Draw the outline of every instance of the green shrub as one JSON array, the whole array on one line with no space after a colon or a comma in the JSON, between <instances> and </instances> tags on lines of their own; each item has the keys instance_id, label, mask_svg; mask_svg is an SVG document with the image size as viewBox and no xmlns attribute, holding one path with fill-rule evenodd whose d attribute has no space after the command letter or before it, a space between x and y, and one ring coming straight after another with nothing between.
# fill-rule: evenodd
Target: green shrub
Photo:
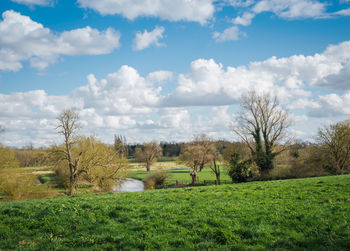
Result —
<instances>
[{"instance_id":1,"label":"green shrub","mask_svg":"<svg viewBox=\"0 0 350 251\"><path fill-rule=\"evenodd\" d=\"M169 173L163 172L156 172L151 174L150 174L145 181L145 185L146 189L156 189L164 187L166 181L169 177Z\"/></svg>"},{"instance_id":2,"label":"green shrub","mask_svg":"<svg viewBox=\"0 0 350 251\"><path fill-rule=\"evenodd\" d=\"M6 194L8 198L13 200L28 199L48 197L52 194L51 189L46 185L39 185L39 181L37 176L23 172L17 169L4 169L0 171L0 189Z\"/></svg>"},{"instance_id":3,"label":"green shrub","mask_svg":"<svg viewBox=\"0 0 350 251\"><path fill-rule=\"evenodd\" d=\"M248 181L248 179L253 177L254 162L250 159L246 160L241 160L240 155L239 153L233 153L232 155L231 153L231 158L229 161L229 169L228 174L231 178L233 182L244 182Z\"/></svg>"}]
</instances>

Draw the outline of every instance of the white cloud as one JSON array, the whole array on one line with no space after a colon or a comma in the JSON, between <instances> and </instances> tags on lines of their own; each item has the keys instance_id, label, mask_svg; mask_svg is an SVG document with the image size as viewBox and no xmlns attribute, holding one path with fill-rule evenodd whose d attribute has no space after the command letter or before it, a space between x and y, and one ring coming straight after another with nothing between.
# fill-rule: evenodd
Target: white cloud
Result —
<instances>
[{"instance_id":1,"label":"white cloud","mask_svg":"<svg viewBox=\"0 0 350 251\"><path fill-rule=\"evenodd\" d=\"M162 27L155 27L155 29L154 30L149 32L146 30L142 33L137 31L134 41L133 49L136 50L142 50L151 46L152 45L154 45L158 47L163 45L158 41L163 38L163 32L165 31L164 27L160 26Z\"/></svg>"},{"instance_id":2,"label":"white cloud","mask_svg":"<svg viewBox=\"0 0 350 251\"><path fill-rule=\"evenodd\" d=\"M224 105L233 104L248 90L255 89L261 91L273 91L279 96L283 103L288 103L299 98L308 98L312 93L308 88L326 87L328 89L348 89L347 79L349 75L350 49L350 40L339 44L330 46L322 53L311 56L295 55L285 58L280 58L272 57L264 61L256 62L251 62L248 66L230 67L224 69L222 65L217 63L213 60L199 59L192 62L188 74L179 74L178 81L178 86L174 92L170 94L164 99L163 104L170 106L184 106L197 105L201 106L212 105Z\"/></svg>"},{"instance_id":3,"label":"white cloud","mask_svg":"<svg viewBox=\"0 0 350 251\"><path fill-rule=\"evenodd\" d=\"M132 1L118 0L78 0L81 7L93 9L103 15L111 15L118 14L132 20L136 18L145 16L156 17L166 20L173 21L192 21L204 24L213 16L215 9L213 4L214 0L190 0L192 1L184 0L136 0Z\"/></svg>"},{"instance_id":4,"label":"white cloud","mask_svg":"<svg viewBox=\"0 0 350 251\"><path fill-rule=\"evenodd\" d=\"M21 4L29 5L30 6L35 5L46 6L53 5L53 0L11 0L11 1Z\"/></svg>"},{"instance_id":5,"label":"white cloud","mask_svg":"<svg viewBox=\"0 0 350 251\"><path fill-rule=\"evenodd\" d=\"M236 25L238 25L247 26L251 24L252 20L255 16L256 15L250 12L247 12L245 13L240 17L239 16L233 19L232 22Z\"/></svg>"},{"instance_id":6,"label":"white cloud","mask_svg":"<svg viewBox=\"0 0 350 251\"><path fill-rule=\"evenodd\" d=\"M20 146L32 141L36 145L46 145L59 138L54 130L56 116L65 108L73 107L80 111L81 119L84 128L82 132L87 135L92 133L111 143L114 133L123 133L131 143L154 139L163 140L189 140L193 134L206 133L217 138L229 138L231 134L227 126L233 119L232 113L237 111L237 104L242 94L252 89L260 91L273 91L282 101L282 105L289 109L295 121L294 133L307 138L315 131L320 124L325 122L330 118L334 121L342 120L350 115L350 92L345 83L348 75L350 56L350 40L336 45L328 46L325 51L311 56L299 55L283 58L272 57L266 60L236 67L225 67L211 59L199 59L191 62L188 72L176 76L177 85L174 91L168 94L162 94L161 84L172 78L172 73L167 71L154 71L143 77L135 68L125 65L102 79L98 79L91 73L87 78L87 85L79 87L66 96L52 96L41 90L20 93L0 94L0 123L6 126L7 131L2 140L5 144ZM339 89L345 92L339 94Z\"/></svg>"},{"instance_id":7,"label":"white cloud","mask_svg":"<svg viewBox=\"0 0 350 251\"><path fill-rule=\"evenodd\" d=\"M150 108L158 106L162 98L160 95L161 87L155 88L153 85L154 82L158 82L166 79L161 74L169 75L169 73L159 71L148 75L153 76L152 81L139 75L136 69L128 66L124 65L117 72L109 74L104 79L98 80L91 73L88 77L88 85L76 89L73 93L74 99L84 99L84 108L97 108L101 110L106 114L112 115L133 114L143 114L151 112Z\"/></svg>"},{"instance_id":8,"label":"white cloud","mask_svg":"<svg viewBox=\"0 0 350 251\"><path fill-rule=\"evenodd\" d=\"M233 26L231 27L226 29L222 32L214 32L213 34L213 38L218 42L222 42L235 40L239 40L241 36L244 36L245 34L246 33L242 33L237 26Z\"/></svg>"},{"instance_id":9,"label":"white cloud","mask_svg":"<svg viewBox=\"0 0 350 251\"><path fill-rule=\"evenodd\" d=\"M252 7L252 11L257 14L264 12L271 12L282 18L292 19L299 18L317 18L325 16L325 10L326 4L315 0L263 0L258 2Z\"/></svg>"},{"instance_id":10,"label":"white cloud","mask_svg":"<svg viewBox=\"0 0 350 251\"><path fill-rule=\"evenodd\" d=\"M173 76L173 73L169 71L155 71L157 72L152 72L148 74L147 79L149 81L153 83L160 83L164 82L168 80L171 80Z\"/></svg>"},{"instance_id":11,"label":"white cloud","mask_svg":"<svg viewBox=\"0 0 350 251\"><path fill-rule=\"evenodd\" d=\"M333 14L333 15L346 16L350 16L350 8L346 8L348 9L345 9L338 11L334 13Z\"/></svg>"},{"instance_id":12,"label":"white cloud","mask_svg":"<svg viewBox=\"0 0 350 251\"><path fill-rule=\"evenodd\" d=\"M21 15L20 13L11 10L5 11L2 15L3 19L0 23L0 70L18 71L22 66L21 61L29 60L31 66L38 69L43 70L49 65L55 63L61 55L77 56L78 55L97 55L110 53L115 49L119 47L119 40L120 36L118 32L110 28L103 31L99 31L88 26L84 28L69 31L65 31L60 34L51 32L50 29L46 28L41 24L31 20L29 17Z\"/></svg>"}]
</instances>

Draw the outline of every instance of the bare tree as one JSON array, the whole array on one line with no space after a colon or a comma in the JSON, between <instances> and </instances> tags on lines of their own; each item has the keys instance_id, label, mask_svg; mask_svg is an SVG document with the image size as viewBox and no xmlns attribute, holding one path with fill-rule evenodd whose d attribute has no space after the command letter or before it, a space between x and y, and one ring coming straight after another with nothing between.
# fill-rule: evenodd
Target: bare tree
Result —
<instances>
[{"instance_id":1,"label":"bare tree","mask_svg":"<svg viewBox=\"0 0 350 251\"><path fill-rule=\"evenodd\" d=\"M192 185L196 185L197 179L198 171L202 171L205 165L212 161L213 157L216 152L216 147L214 142L208 138L205 134L195 136L194 140L190 142L185 144L179 157L179 160L183 162L192 168L192 172L190 174L192 178Z\"/></svg>"},{"instance_id":2,"label":"bare tree","mask_svg":"<svg viewBox=\"0 0 350 251\"><path fill-rule=\"evenodd\" d=\"M162 155L162 149L158 144L156 141L152 141L148 143L146 143L140 148L136 148L135 156L137 160L144 162L145 162L147 171L150 171L151 165L153 164L157 157L163 156Z\"/></svg>"},{"instance_id":3,"label":"bare tree","mask_svg":"<svg viewBox=\"0 0 350 251\"><path fill-rule=\"evenodd\" d=\"M62 150L57 148L56 152L61 160L67 160L70 174L69 191L69 195L74 195L78 179L78 177L82 174L83 170L78 169L82 152L78 153L78 156L73 156L72 149L74 145L77 141L77 136L76 134L80 128L78 112L73 110L69 109L63 111L57 118L58 122L58 126L56 128L58 131L58 133L64 136L64 149Z\"/></svg>"},{"instance_id":4,"label":"bare tree","mask_svg":"<svg viewBox=\"0 0 350 251\"><path fill-rule=\"evenodd\" d=\"M276 96L271 97L271 94L258 94L253 91L242 97L241 102L242 111L232 126L232 131L240 137L246 144L250 150L253 159L259 168L262 175L268 174L270 170L274 168L274 158L283 151L286 149L282 148L276 149L276 147L283 140L287 139L287 129L291 124L287 111L283 110L280 106Z\"/></svg>"},{"instance_id":5,"label":"bare tree","mask_svg":"<svg viewBox=\"0 0 350 251\"><path fill-rule=\"evenodd\" d=\"M122 157L127 158L128 154L128 149L127 142L125 136L121 135L114 135L114 148L117 153Z\"/></svg>"},{"instance_id":6,"label":"bare tree","mask_svg":"<svg viewBox=\"0 0 350 251\"><path fill-rule=\"evenodd\" d=\"M350 166L350 120L346 121L340 122L325 128L319 130L318 135L318 139L319 143L321 143L324 154L322 155L326 156L324 165L330 162L329 170L330 169L336 173L343 174L346 169Z\"/></svg>"},{"instance_id":7,"label":"bare tree","mask_svg":"<svg viewBox=\"0 0 350 251\"><path fill-rule=\"evenodd\" d=\"M209 166L211 170L215 173L216 177L216 184L219 185L220 185L221 181L220 176L221 173L220 166L218 163L220 161L221 157L220 153L217 150L216 152L212 154L212 160L210 161L213 163Z\"/></svg>"}]
</instances>

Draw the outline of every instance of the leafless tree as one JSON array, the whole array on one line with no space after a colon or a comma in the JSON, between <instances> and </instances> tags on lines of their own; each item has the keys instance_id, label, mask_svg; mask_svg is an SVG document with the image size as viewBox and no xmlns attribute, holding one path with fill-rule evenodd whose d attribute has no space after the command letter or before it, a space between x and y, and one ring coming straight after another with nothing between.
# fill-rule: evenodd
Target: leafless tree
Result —
<instances>
[{"instance_id":1,"label":"leafless tree","mask_svg":"<svg viewBox=\"0 0 350 251\"><path fill-rule=\"evenodd\" d=\"M350 120L341 122L329 126L319 130L318 135L318 142L322 145L324 156L327 156L325 163L330 162L330 169L336 173L343 174L346 169L350 167Z\"/></svg>"},{"instance_id":2,"label":"leafless tree","mask_svg":"<svg viewBox=\"0 0 350 251\"><path fill-rule=\"evenodd\" d=\"M122 157L127 158L128 154L128 149L127 142L125 136L121 135L114 135L114 148L118 154Z\"/></svg>"},{"instance_id":3,"label":"leafless tree","mask_svg":"<svg viewBox=\"0 0 350 251\"><path fill-rule=\"evenodd\" d=\"M150 171L151 165L153 164L157 157L163 156L162 155L162 149L158 144L156 141L152 141L148 143L146 143L140 148L136 148L135 156L137 160L144 162L145 162L147 171Z\"/></svg>"},{"instance_id":4,"label":"leafless tree","mask_svg":"<svg viewBox=\"0 0 350 251\"><path fill-rule=\"evenodd\" d=\"M270 170L274 168L274 158L283 151L286 149L283 147L276 150L276 146L283 141L287 141L287 128L292 124L287 111L283 110L279 104L277 96L272 96L269 94L259 94L253 91L242 97L241 102L241 107L242 111L231 128L233 132L241 138L246 144L250 150L253 159L256 163L260 170L261 174L268 174Z\"/></svg>"},{"instance_id":5,"label":"leafless tree","mask_svg":"<svg viewBox=\"0 0 350 251\"><path fill-rule=\"evenodd\" d=\"M64 148L61 150L57 148L56 151L56 155L62 160L67 160L70 174L70 180L69 195L75 195L75 189L77 184L78 178L82 172L79 168L80 160L82 153L81 151L77 156L73 156L72 151L73 146L77 141L77 136L76 134L80 128L78 112L70 109L63 111L57 118L58 122L58 126L56 128L58 131L58 133L64 136Z\"/></svg>"},{"instance_id":6,"label":"leafless tree","mask_svg":"<svg viewBox=\"0 0 350 251\"><path fill-rule=\"evenodd\" d=\"M216 177L216 184L219 185L220 185L221 181L220 177L221 173L219 162L221 158L220 154L217 150L216 152L212 154L212 161L211 159L212 164L209 166L211 170L215 173Z\"/></svg>"}]
</instances>

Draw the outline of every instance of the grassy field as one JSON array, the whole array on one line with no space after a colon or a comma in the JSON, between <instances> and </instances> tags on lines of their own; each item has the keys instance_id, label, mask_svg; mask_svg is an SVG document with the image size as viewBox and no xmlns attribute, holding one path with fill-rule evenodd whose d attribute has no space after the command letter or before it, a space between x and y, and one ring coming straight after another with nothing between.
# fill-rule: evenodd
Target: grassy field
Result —
<instances>
[{"instance_id":1,"label":"grassy field","mask_svg":"<svg viewBox=\"0 0 350 251\"><path fill-rule=\"evenodd\" d=\"M162 170L178 168L185 168L185 165L182 164L175 161L163 161L161 162L156 162L152 164L152 169L155 170ZM145 165L144 163L130 161L128 167L131 170L146 170Z\"/></svg>"},{"instance_id":2,"label":"grassy field","mask_svg":"<svg viewBox=\"0 0 350 251\"><path fill-rule=\"evenodd\" d=\"M39 250L60 249L75 249L170 250L178 249L183 250L203 249L220 250L234 249L243 250L251 249L256 250L276 249L281 250L350 250L350 175L315 178L277 181L256 182L217 186L171 189L119 194L95 194L73 197L58 197L46 199L0 203L0 249L35 249Z\"/></svg>"},{"instance_id":3,"label":"grassy field","mask_svg":"<svg viewBox=\"0 0 350 251\"><path fill-rule=\"evenodd\" d=\"M192 169L186 168L178 168L176 169L165 170L163 171L169 174L169 178L166 182L166 185L170 186L176 184L177 180L180 184L185 183L191 183L191 178L190 173ZM200 172L198 172L198 182L204 182L205 180L210 181L215 181L216 177L215 175L210 168L205 168ZM141 170L136 170L138 171L130 171L129 176L131 178L139 179L144 181L147 177L149 175L155 172L157 172L160 170L152 170L149 172ZM226 169L223 168L221 171L221 181L226 182L231 182L231 178L228 175Z\"/></svg>"}]
</instances>

